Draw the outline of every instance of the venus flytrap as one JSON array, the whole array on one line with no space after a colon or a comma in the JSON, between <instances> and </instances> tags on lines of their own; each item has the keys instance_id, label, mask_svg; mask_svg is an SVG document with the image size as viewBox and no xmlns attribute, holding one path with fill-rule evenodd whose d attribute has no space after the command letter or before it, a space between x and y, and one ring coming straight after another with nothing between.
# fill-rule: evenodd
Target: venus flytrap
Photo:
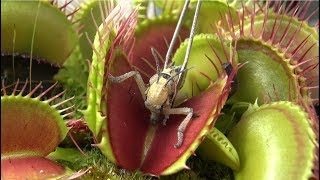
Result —
<instances>
[{"instance_id":1,"label":"venus flytrap","mask_svg":"<svg viewBox=\"0 0 320 180\"><path fill-rule=\"evenodd\" d=\"M188 158L196 153L203 157L220 162L232 168L236 179L247 178L255 175L266 179L273 174L279 175L283 172L294 179L298 177L307 178L318 176L318 167L315 162L319 156L315 151L318 147L318 119L315 114L313 103L317 103L318 78L318 21L313 27L307 26L307 21L318 13L318 9L309 15L305 14L311 2L296 4L292 1L287 3L269 2L207 1L203 2L199 15L198 29L194 32L208 32L204 34L195 35L193 39L185 39L194 30L191 25L197 1L192 0L187 8L186 20L182 21L180 32L173 37L183 3L174 1L135 1L133 10L126 9L128 4L105 1L83 1L63 2L61 6L57 1L25 3L7 1L1 2L4 11L2 31L9 38L0 41L5 48L1 49L2 55L12 55L12 61L17 61L16 55L26 55L36 59L63 67L56 77L68 92L60 97L53 90L44 95L50 99L52 93L55 98L50 104L61 104L59 112L68 112L73 108L87 109L77 114L77 118L66 124L75 128L90 130L93 137L85 137L94 140L93 147L80 139L76 139L77 143L87 156L65 159L76 170L86 168L87 175L83 178L107 178L140 179L175 174L167 178L231 178L231 169L219 167L198 157ZM20 102L32 107L34 103L40 105L28 110L40 109L34 115L52 112L56 111L49 107L42 109L46 101L31 97L25 102L26 96L17 95L20 86L15 86L12 94L8 84L2 91L7 93L2 98L5 102L4 112L21 111L28 120L30 113L15 109ZM44 167L53 163L44 157L39 160L31 155L43 152L44 148L27 152L9 153L5 157L15 158L21 154L20 162L15 160L11 161L28 169L21 160L27 160L31 164L37 160ZM176 108L188 110L187 116L174 115L163 111L171 106ZM60 24L51 28L63 34L58 38L42 31L56 23ZM22 5L19 14L31 15L18 18L9 9ZM129 72L141 75L137 83L134 79L122 75ZM174 96L162 95L155 99L156 90L165 90ZM290 156L289 160L271 153L268 148ZM56 175L67 171L64 167L54 163L59 173L52 172ZM153 12L147 12L147 7L153 4L161 8ZM252 159L262 158L261 163L265 168L258 168ZM56 151L58 159L69 153L60 149ZM220 115L218 128L222 128L224 134L217 132L214 126ZM256 157L250 153L246 153L248 149L255 150L262 156ZM21 175L22 170L8 170L13 175ZM67 102L68 96L76 96L77 101ZM189 56L185 56L191 41L193 44ZM262 131L250 131L252 123ZM13 126L20 128L26 124L22 121ZM259 106L250 106L258 98ZM25 136L35 140L33 132ZM6 167L10 167L10 162L3 158ZM279 168L281 172L271 168L271 164ZM303 168L296 166L297 162L304 164ZM31 22L22 27L22 21ZM48 48L51 41L55 49ZM43 135L39 141L53 133ZM30 6L38 10L30 12ZM44 21L46 17L51 17L51 21ZM37 86L38 91L47 89ZM1 70L6 77L11 75ZM302 118L297 120L289 115ZM159 104L152 100L162 100ZM153 105L163 105L163 109ZM279 130L286 129L282 135ZM278 143L270 141L273 137ZM6 132L5 137L13 134ZM29 71L33 71L31 62ZM17 99L12 106L12 99ZM268 131L272 125L273 132ZM263 146L269 142L270 147ZM292 148L284 150L283 146ZM151 113L154 120L150 121ZM259 112L265 110L271 113ZM253 132L244 137L247 132ZM273 133L280 135L274 137Z\"/></svg>"},{"instance_id":2,"label":"venus flytrap","mask_svg":"<svg viewBox=\"0 0 320 180\"><path fill-rule=\"evenodd\" d=\"M157 67L162 66L161 59L158 66L155 60L150 58L144 59L137 58L137 52L135 48L142 48L138 46L131 48L125 48L126 43L121 43L111 42L111 46L106 56L99 57L94 55L100 51L101 43L98 38L99 31L103 28L103 23L97 34L95 42L93 44L94 60L91 66L93 68L89 79L92 83L88 87L88 98L94 100L89 105L85 112L85 118L88 124L93 123L88 127L96 128L94 131L98 139L97 145L106 156L112 161L124 168L132 171L137 170L147 174L160 175L166 175L174 173L182 169L186 168L185 163L188 157L192 154L203 139L218 115L228 95L231 81L236 72L235 53L234 49L228 60L235 68L229 76L223 70L217 72L217 78L211 81L211 85L201 94L180 105L180 107L188 107L193 108L195 114L202 114L195 121L191 121L184 132L184 138L180 147L176 148L172 145L177 144L177 129L184 118L177 116L171 116L167 121L165 127L161 124L153 125L150 121L150 112L146 107L137 84L131 77L121 83L112 83L109 78L105 78L111 74L115 77L122 77L120 78L110 78L116 80L126 79L123 74L130 72L134 69L142 74L142 80L150 78L152 74L156 74ZM126 37L132 38L131 36L123 34L117 34L114 41ZM215 66L219 67L223 65L218 61L210 65L213 71ZM153 54L156 54L159 59L157 48L154 48ZM101 63L101 67L94 65L97 62ZM131 18L124 22L124 23L133 21ZM120 113L124 108L127 113ZM131 34L129 29L125 32ZM145 70L150 67L150 72ZM206 79L209 76L201 76ZM130 38L125 41L131 42ZM94 82L92 78L97 78Z\"/></svg>"},{"instance_id":3,"label":"venus flytrap","mask_svg":"<svg viewBox=\"0 0 320 180\"><path fill-rule=\"evenodd\" d=\"M317 76L318 56L316 52L311 51L317 44L314 40L317 36L313 31L302 22L298 22L295 18L296 12L306 11L296 6L290 13L288 8L284 8L276 13L271 11L268 2L264 7L258 6L256 2L251 12L246 15L238 14L239 23L235 23L230 15L228 18L231 25L228 30L223 32L229 40L238 40L237 50L239 57L239 62L243 63L248 62L248 64L241 69L238 74L239 86L237 92L227 101L232 104L238 102L254 102L257 97L259 103L263 103L266 100L273 101L282 100L297 101L300 93L307 99L313 98L309 94L312 89L317 89L318 86L309 87L313 81L309 82L309 76ZM287 12L291 15L289 16L282 12ZM317 101L316 97L313 101ZM310 36L310 42L308 39Z\"/></svg>"},{"instance_id":4,"label":"venus flytrap","mask_svg":"<svg viewBox=\"0 0 320 180\"><path fill-rule=\"evenodd\" d=\"M60 67L72 52L77 41L77 34L71 23L63 13L56 7L49 2L41 1L25 2L11 1L1 1L1 8L2 11L1 16L2 22L1 31L1 35L4 37L1 41L1 50L2 54L12 54L13 43L14 41L14 54L30 56L30 51L33 55L33 58L40 60L44 60L49 63ZM50 43L50 47L46 46L49 41ZM33 47L31 47L31 43L33 40ZM15 11L18 7L19 11Z\"/></svg>"},{"instance_id":5,"label":"venus flytrap","mask_svg":"<svg viewBox=\"0 0 320 180\"><path fill-rule=\"evenodd\" d=\"M282 101L262 105L260 108L257 104L251 105L243 115L240 121L230 132L228 136L238 153L241 163L240 169L234 171L235 179L240 179L257 178L262 179L285 179L289 178L300 179L308 179L316 177L316 172L311 171L316 167L314 163L316 156L315 155L317 143L316 136L313 127L316 119L309 119L308 115L300 106L290 102Z\"/></svg>"},{"instance_id":6,"label":"venus flytrap","mask_svg":"<svg viewBox=\"0 0 320 180\"><path fill-rule=\"evenodd\" d=\"M41 83L28 93L26 89L27 87L28 81L26 81L21 89L19 89L19 80L15 85L13 89L10 90L11 94L9 94L9 89L3 84L1 100L1 170L3 178L12 178L16 179L25 178L56 178L67 177L73 174L71 170L45 158L45 156L52 152L66 136L69 130L66 126L64 119L73 113L72 110L73 106L62 109L58 109L62 105L72 99L72 98L53 104L49 104L54 100L61 96L64 92L58 94L46 100L41 100L46 94L54 88L55 84L43 92L36 96L34 95L41 85Z\"/></svg>"}]
</instances>

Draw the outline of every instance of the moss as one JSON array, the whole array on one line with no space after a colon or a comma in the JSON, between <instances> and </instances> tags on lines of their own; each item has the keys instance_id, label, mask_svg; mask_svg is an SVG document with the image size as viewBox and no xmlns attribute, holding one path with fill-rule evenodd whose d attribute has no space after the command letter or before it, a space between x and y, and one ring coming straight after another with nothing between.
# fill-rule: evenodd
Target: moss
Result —
<instances>
[{"instance_id":1,"label":"moss","mask_svg":"<svg viewBox=\"0 0 320 180\"><path fill-rule=\"evenodd\" d=\"M103 155L99 149L94 147L95 148L83 150L89 156L76 159L72 162L64 161L61 160L58 162L64 165L75 171L84 170L90 169L85 175L80 178L84 180L88 179L111 179L134 180L149 180L158 178L145 175L139 172L129 172L125 170L120 168L110 161ZM167 176L162 176L158 179L164 180L179 180L192 179L203 180L207 179L214 180L233 180L233 174L231 169L225 166L218 163L210 162L206 162L202 160L197 156L193 156L187 161L187 165L189 166L191 170L183 170L175 174Z\"/></svg>"},{"instance_id":2,"label":"moss","mask_svg":"<svg viewBox=\"0 0 320 180\"><path fill-rule=\"evenodd\" d=\"M135 172L131 173L125 170L118 167L107 159L101 152L99 149L94 147L95 148L84 150L84 151L87 155L86 157L75 159L75 161L74 162L62 161L60 159L59 163L60 163L67 166L74 171L85 170L89 169L87 173L79 179L87 180L85 179L111 179L109 180L115 179L132 180L132 179L136 180L140 180L151 179L151 177L148 177L138 172Z\"/></svg>"},{"instance_id":3,"label":"moss","mask_svg":"<svg viewBox=\"0 0 320 180\"><path fill-rule=\"evenodd\" d=\"M201 159L197 156L193 156L189 158L187 162L187 166L192 170L183 170L178 173L169 176L165 176L160 178L162 180L173 180L192 179L203 180L207 179L214 180L233 180L233 174L231 169L221 164L213 162L206 162Z\"/></svg>"}]
</instances>

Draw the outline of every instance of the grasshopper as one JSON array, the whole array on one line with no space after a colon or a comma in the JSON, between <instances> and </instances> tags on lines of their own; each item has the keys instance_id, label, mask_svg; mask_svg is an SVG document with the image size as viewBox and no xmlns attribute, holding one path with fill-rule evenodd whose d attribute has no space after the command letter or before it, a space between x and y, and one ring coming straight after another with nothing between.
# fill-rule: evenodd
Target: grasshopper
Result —
<instances>
[{"instance_id":1,"label":"grasshopper","mask_svg":"<svg viewBox=\"0 0 320 180\"><path fill-rule=\"evenodd\" d=\"M186 70L186 65L188 61L192 44L198 17L199 12L201 5L201 0L198 1L192 25L189 37L189 40L185 56L184 63L180 66L176 66L174 65L168 66L168 62L170 58L172 50L176 40L181 27L183 17L185 16L186 10L191 0L186 0L171 41L167 52L163 70L160 72L159 64L159 60L153 48L151 48L152 55L153 55L156 62L157 73L150 78L149 84L145 85L139 72L137 71L131 71L120 76L114 78L110 73L108 77L111 82L120 83L131 77L134 77L137 84L140 92L144 100L145 107L150 110L151 113L150 120L153 125L157 124L162 117L163 119L162 124L165 125L171 114L179 114L186 115L185 119L182 122L179 126L177 132L177 143L173 146L176 148L180 147L183 141L184 132L189 122L193 116L193 109L186 107L173 107L173 103L176 97L178 91L182 86L183 79L186 73L190 68Z\"/></svg>"}]
</instances>

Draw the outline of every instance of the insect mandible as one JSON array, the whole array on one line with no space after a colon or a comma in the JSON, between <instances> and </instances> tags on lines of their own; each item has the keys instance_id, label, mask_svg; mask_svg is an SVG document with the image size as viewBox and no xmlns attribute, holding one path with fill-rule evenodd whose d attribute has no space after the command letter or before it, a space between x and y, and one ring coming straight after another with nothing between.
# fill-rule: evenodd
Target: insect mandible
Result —
<instances>
[{"instance_id":1,"label":"insect mandible","mask_svg":"<svg viewBox=\"0 0 320 180\"><path fill-rule=\"evenodd\" d=\"M140 92L144 100L145 107L150 110L151 113L150 120L152 124L157 124L163 116L162 124L165 125L171 114L179 114L186 115L185 119L181 123L178 128L177 133L177 143L173 146L176 148L180 147L182 144L184 136L184 132L189 122L193 116L193 109L186 107L173 107L173 103L176 97L178 91L181 87L183 83L183 79L186 73L190 68L186 70L186 65L188 61L192 44L198 17L199 12L201 5L201 0L198 1L189 37L189 40L183 64L180 66L176 66L172 65L168 67L168 62L171 56L171 53L179 32L182 24L182 20L185 15L188 6L191 0L186 0L171 41L167 52L166 57L164 64L163 70L160 72L159 64L159 60L153 48L151 48L152 55L154 56L156 63L157 73L150 78L149 84L145 85L139 72L137 71L131 71L120 76L114 77L110 73L108 77L111 82L120 83L129 78L134 77L137 84Z\"/></svg>"}]
</instances>

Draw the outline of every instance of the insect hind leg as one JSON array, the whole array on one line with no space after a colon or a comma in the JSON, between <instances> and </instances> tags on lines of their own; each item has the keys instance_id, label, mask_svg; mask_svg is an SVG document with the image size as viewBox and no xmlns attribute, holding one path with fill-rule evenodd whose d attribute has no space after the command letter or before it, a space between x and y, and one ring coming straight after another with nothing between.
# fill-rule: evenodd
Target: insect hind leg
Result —
<instances>
[{"instance_id":1,"label":"insect hind leg","mask_svg":"<svg viewBox=\"0 0 320 180\"><path fill-rule=\"evenodd\" d=\"M180 108L171 108L165 111L165 115L176 114L182 114L186 115L185 119L182 121L178 128L177 136L178 138L178 142L173 146L176 148L180 147L182 144L184 136L184 132L188 124L192 118L193 116L193 109L191 108L184 107Z\"/></svg>"}]
</instances>

